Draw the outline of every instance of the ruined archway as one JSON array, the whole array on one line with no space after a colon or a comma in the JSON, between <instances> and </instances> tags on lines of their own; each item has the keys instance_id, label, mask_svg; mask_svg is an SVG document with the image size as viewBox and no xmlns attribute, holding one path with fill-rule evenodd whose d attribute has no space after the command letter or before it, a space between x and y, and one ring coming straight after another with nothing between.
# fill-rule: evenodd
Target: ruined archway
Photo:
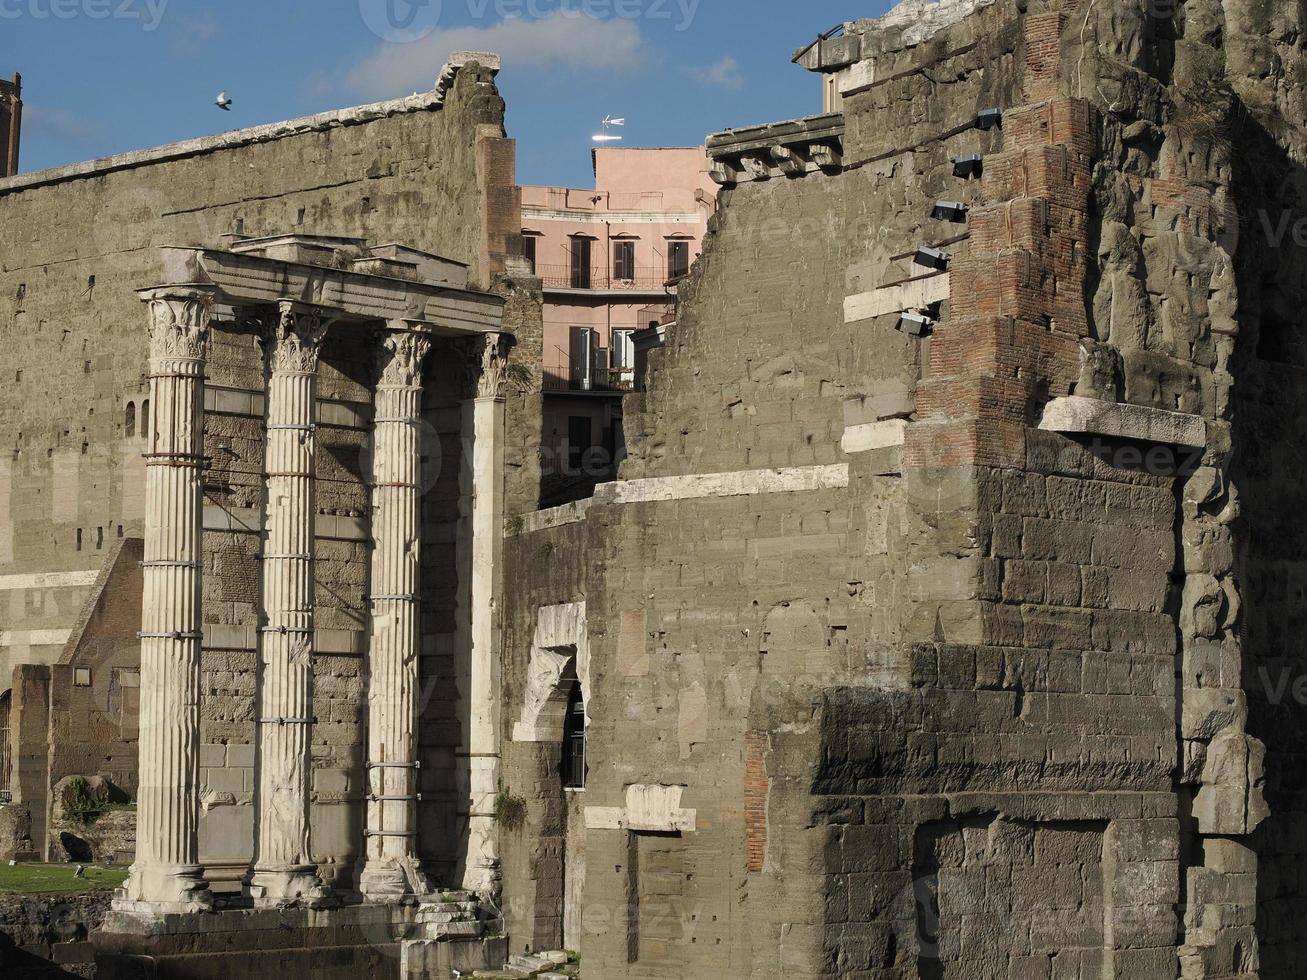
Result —
<instances>
[{"instance_id":1,"label":"ruined archway","mask_svg":"<svg viewBox=\"0 0 1307 980\"><path fill-rule=\"evenodd\" d=\"M513 741L531 747L539 792L528 803L528 817L536 847L532 877L538 890L532 909L531 946L536 950L579 947L585 868L584 831L584 749L577 763L577 738L583 739L591 704L590 659L584 602L541 607L531 647L522 708L512 730Z\"/></svg>"}]
</instances>

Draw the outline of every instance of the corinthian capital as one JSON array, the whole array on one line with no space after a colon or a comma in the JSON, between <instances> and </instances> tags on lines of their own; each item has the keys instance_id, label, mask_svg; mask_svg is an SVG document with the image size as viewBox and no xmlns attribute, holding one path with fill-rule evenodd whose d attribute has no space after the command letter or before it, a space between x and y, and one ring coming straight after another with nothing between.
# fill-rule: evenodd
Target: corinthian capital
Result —
<instances>
[{"instance_id":1,"label":"corinthian capital","mask_svg":"<svg viewBox=\"0 0 1307 980\"><path fill-rule=\"evenodd\" d=\"M508 355L512 345L512 335L500 333L488 333L469 342L468 349L468 376L472 397L481 398L489 397L500 398L504 397L507 377Z\"/></svg>"},{"instance_id":2,"label":"corinthian capital","mask_svg":"<svg viewBox=\"0 0 1307 980\"><path fill-rule=\"evenodd\" d=\"M321 344L332 318L326 311L290 300L282 300L279 304L278 318L270 340L272 345L271 354L273 371L310 374L316 371Z\"/></svg>"},{"instance_id":3,"label":"corinthian capital","mask_svg":"<svg viewBox=\"0 0 1307 980\"><path fill-rule=\"evenodd\" d=\"M150 359L188 359L199 360L204 357L214 290L200 287L174 286L141 291L139 295L148 308L149 320Z\"/></svg>"},{"instance_id":4,"label":"corinthian capital","mask_svg":"<svg viewBox=\"0 0 1307 980\"><path fill-rule=\"evenodd\" d=\"M406 321L394 321L379 335L379 348L375 355L379 387L421 387L423 363L431 348L431 340L423 325Z\"/></svg>"}]
</instances>

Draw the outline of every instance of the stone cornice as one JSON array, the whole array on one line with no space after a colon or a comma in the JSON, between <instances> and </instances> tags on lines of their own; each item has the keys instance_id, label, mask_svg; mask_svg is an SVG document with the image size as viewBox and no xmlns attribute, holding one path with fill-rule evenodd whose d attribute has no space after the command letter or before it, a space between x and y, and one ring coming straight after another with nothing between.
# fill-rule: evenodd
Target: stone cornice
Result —
<instances>
[{"instance_id":1,"label":"stone cornice","mask_svg":"<svg viewBox=\"0 0 1307 980\"><path fill-rule=\"evenodd\" d=\"M492 72L499 71L499 57L490 53L455 52L442 70L432 91L403 98L362 105L165 145L0 179L0 196L48 185L256 144L269 142L302 134L367 123L392 116L443 109L448 92L459 70L469 63L476 62Z\"/></svg>"},{"instance_id":2,"label":"stone cornice","mask_svg":"<svg viewBox=\"0 0 1307 980\"><path fill-rule=\"evenodd\" d=\"M718 185L729 186L743 182L769 179L782 176L798 177L817 172L838 173L842 167L842 147L845 124L843 114L834 113L758 126L731 130L708 137L707 151L712 163L711 177Z\"/></svg>"},{"instance_id":3,"label":"stone cornice","mask_svg":"<svg viewBox=\"0 0 1307 980\"><path fill-rule=\"evenodd\" d=\"M431 324L436 334L463 335L501 332L505 300L498 296L441 284L380 276L351 270L304 264L216 249L164 246L159 249L164 281L199 283L217 291L216 301L239 307L275 305L286 299L335 311L338 323L371 323L401 319L418 320Z\"/></svg>"},{"instance_id":4,"label":"stone cornice","mask_svg":"<svg viewBox=\"0 0 1307 980\"><path fill-rule=\"evenodd\" d=\"M1045 406L1039 429L1071 435L1093 435L1167 445L1175 445L1193 448L1206 448L1208 442L1206 421L1200 416L1146 406L1106 401L1082 396L1068 396L1053 399Z\"/></svg>"}]
</instances>

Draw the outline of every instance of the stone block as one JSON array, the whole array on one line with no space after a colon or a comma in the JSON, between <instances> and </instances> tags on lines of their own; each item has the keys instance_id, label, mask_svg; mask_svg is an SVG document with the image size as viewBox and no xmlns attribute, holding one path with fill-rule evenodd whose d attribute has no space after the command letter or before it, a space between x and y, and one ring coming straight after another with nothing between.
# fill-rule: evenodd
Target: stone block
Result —
<instances>
[{"instance_id":1,"label":"stone block","mask_svg":"<svg viewBox=\"0 0 1307 980\"><path fill-rule=\"evenodd\" d=\"M1243 836L1252 833L1270 813L1263 792L1265 749L1261 742L1232 726L1222 731L1211 742L1202 771L1201 786L1194 802L1194 815L1201 833L1228 836Z\"/></svg>"},{"instance_id":2,"label":"stone block","mask_svg":"<svg viewBox=\"0 0 1307 980\"><path fill-rule=\"evenodd\" d=\"M222 768L226 766L227 760L226 746L222 744L202 744L200 748L199 765L203 768Z\"/></svg>"},{"instance_id":3,"label":"stone block","mask_svg":"<svg viewBox=\"0 0 1307 980\"><path fill-rule=\"evenodd\" d=\"M1046 405L1040 424L1040 429L1071 434L1091 434L1160 444L1205 448L1207 444L1206 427L1201 416L1136 405L1102 401L1095 398L1073 396L1054 399Z\"/></svg>"}]
</instances>

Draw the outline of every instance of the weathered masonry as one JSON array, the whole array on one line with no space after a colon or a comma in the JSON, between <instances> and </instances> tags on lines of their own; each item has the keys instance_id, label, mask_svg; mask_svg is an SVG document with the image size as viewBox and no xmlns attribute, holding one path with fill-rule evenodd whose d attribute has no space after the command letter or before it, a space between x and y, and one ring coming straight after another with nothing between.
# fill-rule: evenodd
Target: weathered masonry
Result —
<instances>
[{"instance_id":1,"label":"weathered masonry","mask_svg":"<svg viewBox=\"0 0 1307 980\"><path fill-rule=\"evenodd\" d=\"M0 312L15 378L0 389L0 592L15 805L53 815L64 776L94 772L131 789L139 813L134 872L95 947L107 967L121 954L153 956L161 973L445 976L521 954L579 949L587 977L1288 979L1302 973L1307 845L1303 491L1307 278L1300 234L1307 127L1298 81L1307 35L1303 5L1245 0L908 0L879 20L851 22L797 52L795 61L823 76L823 113L708 138L720 199L700 260L678 290L678 320L644 336L619 479L562 508L539 510L541 285L515 261L520 214L492 56L459 56L429 95L0 182ZM58 835L33 819L34 850Z\"/></svg>"},{"instance_id":2,"label":"weathered masonry","mask_svg":"<svg viewBox=\"0 0 1307 980\"><path fill-rule=\"evenodd\" d=\"M70 837L60 818L69 776L93 777L135 801L134 864L96 948L109 969L119 954L154 956L165 970L221 969L221 952L260 972L313 969L316 975L443 971L499 965L496 705L500 546L505 509L531 510L538 496L539 381L540 304L537 280L520 274L513 142L505 138L494 55L458 54L423 95L0 181L0 309L10 374L0 398L0 429L9 448L0 465L0 675L12 761L4 787L31 818L31 850L60 860ZM131 858L131 838L100 839L79 841L97 857Z\"/></svg>"},{"instance_id":3,"label":"weathered masonry","mask_svg":"<svg viewBox=\"0 0 1307 980\"><path fill-rule=\"evenodd\" d=\"M1306 26L1300 5L1234 0L1144 4L1123 0L909 0L878 21L857 21L797 52L799 63L826 76L826 114L709 137L722 204L663 341L625 407L629 458L591 500L509 520L504 732L504 791L525 805L521 827L503 834L510 949L581 948L585 970L607 977L1297 977L1303 960L1303 676L1301 482L1303 250L1291 237L1303 190L1304 117L1295 80ZM587 735L580 779L573 734Z\"/></svg>"}]
</instances>

